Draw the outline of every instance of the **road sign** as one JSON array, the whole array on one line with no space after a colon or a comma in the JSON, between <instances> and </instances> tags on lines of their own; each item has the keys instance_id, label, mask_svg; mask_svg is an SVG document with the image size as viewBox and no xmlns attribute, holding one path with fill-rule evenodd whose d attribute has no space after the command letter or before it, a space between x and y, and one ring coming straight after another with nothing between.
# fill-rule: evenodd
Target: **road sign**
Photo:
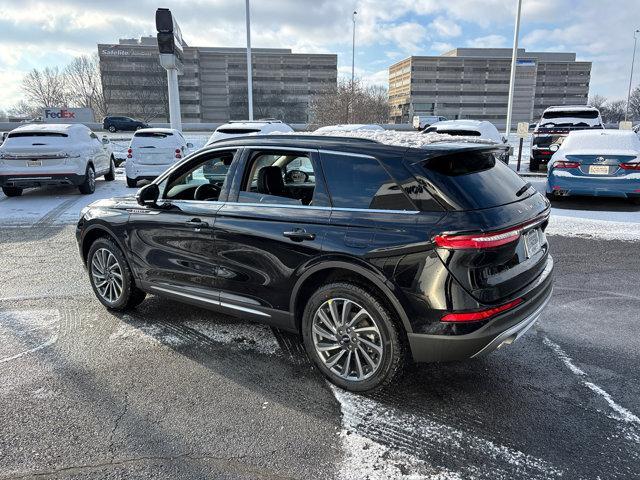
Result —
<instances>
[{"instance_id":1,"label":"road sign","mask_svg":"<svg viewBox=\"0 0 640 480\"><path fill-rule=\"evenodd\" d=\"M529 132L529 123L527 122L518 122L517 127L517 133L519 138L525 138L528 136Z\"/></svg>"}]
</instances>

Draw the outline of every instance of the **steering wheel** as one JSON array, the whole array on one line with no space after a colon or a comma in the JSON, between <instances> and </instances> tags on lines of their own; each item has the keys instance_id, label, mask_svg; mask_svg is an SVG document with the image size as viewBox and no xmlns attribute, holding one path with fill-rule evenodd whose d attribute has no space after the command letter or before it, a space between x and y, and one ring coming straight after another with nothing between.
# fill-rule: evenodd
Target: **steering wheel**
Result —
<instances>
[{"instance_id":1,"label":"steering wheel","mask_svg":"<svg viewBox=\"0 0 640 480\"><path fill-rule=\"evenodd\" d=\"M197 187L194 193L194 200L204 201L205 200L217 200L221 192L221 188L214 184L206 183Z\"/></svg>"},{"instance_id":2,"label":"steering wheel","mask_svg":"<svg viewBox=\"0 0 640 480\"><path fill-rule=\"evenodd\" d=\"M285 175L284 179L286 183L305 183L309 181L309 175L305 172L301 170L289 170Z\"/></svg>"}]
</instances>

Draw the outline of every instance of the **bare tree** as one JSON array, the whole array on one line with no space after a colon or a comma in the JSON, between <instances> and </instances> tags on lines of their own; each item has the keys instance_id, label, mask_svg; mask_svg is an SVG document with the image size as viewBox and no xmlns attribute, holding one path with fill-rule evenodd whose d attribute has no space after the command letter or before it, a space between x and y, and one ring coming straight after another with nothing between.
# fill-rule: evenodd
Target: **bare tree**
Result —
<instances>
[{"instance_id":1,"label":"bare tree","mask_svg":"<svg viewBox=\"0 0 640 480\"><path fill-rule=\"evenodd\" d=\"M24 92L26 101L36 107L41 108L53 106L67 106L69 99L66 78L64 74L56 67L47 67L41 70L34 69L25 75L22 82L22 88Z\"/></svg>"},{"instance_id":2,"label":"bare tree","mask_svg":"<svg viewBox=\"0 0 640 480\"><path fill-rule=\"evenodd\" d=\"M318 126L352 123L384 123L388 122L389 113L388 96L386 88L379 86L365 86L360 79L356 79L353 84L349 81L344 80L339 82L337 86L313 97L310 104L310 111L311 123Z\"/></svg>"},{"instance_id":3,"label":"bare tree","mask_svg":"<svg viewBox=\"0 0 640 480\"><path fill-rule=\"evenodd\" d=\"M629 111L630 119L640 121L640 84L632 92L629 101Z\"/></svg>"},{"instance_id":4,"label":"bare tree","mask_svg":"<svg viewBox=\"0 0 640 480\"><path fill-rule=\"evenodd\" d=\"M21 119L29 119L34 118L41 114L40 108L24 100L21 100L10 108L8 111L8 116L12 118Z\"/></svg>"},{"instance_id":5,"label":"bare tree","mask_svg":"<svg viewBox=\"0 0 640 480\"><path fill-rule=\"evenodd\" d=\"M598 109L598 110L602 110L605 106L607 102L607 98L603 95L595 94L588 100L588 104Z\"/></svg>"},{"instance_id":6,"label":"bare tree","mask_svg":"<svg viewBox=\"0 0 640 480\"><path fill-rule=\"evenodd\" d=\"M102 96L102 88L99 67L99 60L97 54L89 56L87 55L76 57L64 70L70 101L76 106L90 108L97 110Z\"/></svg>"}]
</instances>

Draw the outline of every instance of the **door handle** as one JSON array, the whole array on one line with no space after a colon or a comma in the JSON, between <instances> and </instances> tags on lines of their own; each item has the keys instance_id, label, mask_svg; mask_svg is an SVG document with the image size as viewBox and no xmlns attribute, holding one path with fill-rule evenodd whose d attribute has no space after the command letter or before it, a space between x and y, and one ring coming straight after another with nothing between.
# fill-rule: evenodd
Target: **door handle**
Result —
<instances>
[{"instance_id":1,"label":"door handle","mask_svg":"<svg viewBox=\"0 0 640 480\"><path fill-rule=\"evenodd\" d=\"M289 238L294 241L300 242L306 240L315 240L316 236L314 233L309 233L302 229L295 229L292 231L287 231L283 232L283 236Z\"/></svg>"},{"instance_id":2,"label":"door handle","mask_svg":"<svg viewBox=\"0 0 640 480\"><path fill-rule=\"evenodd\" d=\"M209 223L205 222L198 218L194 218L190 220L185 222L187 226L196 228L197 229L205 228L209 228Z\"/></svg>"}]
</instances>

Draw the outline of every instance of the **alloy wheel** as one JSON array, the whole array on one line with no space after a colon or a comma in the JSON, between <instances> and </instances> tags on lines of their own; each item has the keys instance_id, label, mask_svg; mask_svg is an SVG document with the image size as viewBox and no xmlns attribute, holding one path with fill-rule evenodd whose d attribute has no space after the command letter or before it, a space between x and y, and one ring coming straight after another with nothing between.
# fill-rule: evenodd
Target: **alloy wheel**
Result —
<instances>
[{"instance_id":1,"label":"alloy wheel","mask_svg":"<svg viewBox=\"0 0 640 480\"><path fill-rule=\"evenodd\" d=\"M123 276L122 269L117 259L113 253L105 248L100 248L94 253L91 264L91 274L96 288L103 299L111 303L118 301L122 295L123 289Z\"/></svg>"},{"instance_id":2,"label":"alloy wheel","mask_svg":"<svg viewBox=\"0 0 640 480\"><path fill-rule=\"evenodd\" d=\"M372 376L379 368L383 359L383 346L381 333L376 322L366 309L351 300L342 298L334 298L326 301L318 308L314 316L312 326L312 338L317 355L331 372L344 379L354 381L362 381Z\"/></svg>"}]
</instances>

